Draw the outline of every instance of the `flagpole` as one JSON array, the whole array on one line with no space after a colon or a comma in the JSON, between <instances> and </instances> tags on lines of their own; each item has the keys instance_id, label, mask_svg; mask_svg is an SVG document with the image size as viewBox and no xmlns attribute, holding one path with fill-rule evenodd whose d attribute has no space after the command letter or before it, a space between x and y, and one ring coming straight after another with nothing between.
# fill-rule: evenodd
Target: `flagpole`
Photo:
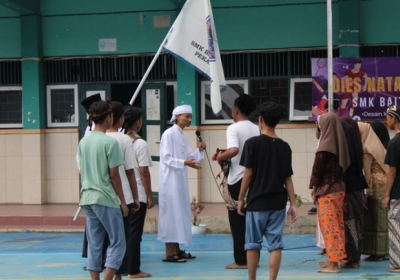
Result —
<instances>
[{"instance_id":1,"label":"flagpole","mask_svg":"<svg viewBox=\"0 0 400 280\"><path fill-rule=\"evenodd\" d=\"M142 87L150 72L155 63L159 56L163 48L168 37L170 30L167 35L164 39L154 57L145 73L136 90L129 103L130 104L132 105Z\"/></svg>"},{"instance_id":2,"label":"flagpole","mask_svg":"<svg viewBox=\"0 0 400 280\"><path fill-rule=\"evenodd\" d=\"M327 49L328 53L328 96L329 112L333 112L333 89L332 85L333 75L332 67L333 63L332 54L332 7L331 0L327 0L327 35L328 43L327 41L328 47Z\"/></svg>"}]
</instances>

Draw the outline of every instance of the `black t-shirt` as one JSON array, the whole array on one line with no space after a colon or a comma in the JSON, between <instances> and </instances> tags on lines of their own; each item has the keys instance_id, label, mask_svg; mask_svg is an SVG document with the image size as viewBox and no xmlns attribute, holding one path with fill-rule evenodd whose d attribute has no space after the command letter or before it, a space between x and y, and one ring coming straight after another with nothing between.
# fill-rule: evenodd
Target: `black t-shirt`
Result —
<instances>
[{"instance_id":1,"label":"black t-shirt","mask_svg":"<svg viewBox=\"0 0 400 280\"><path fill-rule=\"evenodd\" d=\"M392 167L396 167L396 175L394 183L392 187L390 195L390 199L400 199L400 133L397 133L394 138L390 140L387 149L387 151L384 163Z\"/></svg>"},{"instance_id":2,"label":"black t-shirt","mask_svg":"<svg viewBox=\"0 0 400 280\"><path fill-rule=\"evenodd\" d=\"M254 211L277 210L285 208L287 201L287 192L284 185L286 178L293 174L291 163L291 158L292 154L290 146L284 141L278 138L272 138L263 134L262 135L250 138L245 143L240 162L241 165L247 168L252 168L253 174L252 179L249 186L249 190L247 198L247 211Z\"/></svg>"}]
</instances>

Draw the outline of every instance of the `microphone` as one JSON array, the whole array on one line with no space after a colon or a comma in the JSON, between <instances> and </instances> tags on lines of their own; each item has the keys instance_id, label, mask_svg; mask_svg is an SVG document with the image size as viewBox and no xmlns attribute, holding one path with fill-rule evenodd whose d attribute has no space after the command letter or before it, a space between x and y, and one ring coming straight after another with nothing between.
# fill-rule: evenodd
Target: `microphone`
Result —
<instances>
[{"instance_id":1,"label":"microphone","mask_svg":"<svg viewBox=\"0 0 400 280\"><path fill-rule=\"evenodd\" d=\"M199 130L195 130L197 131L195 133L201 143L203 141Z\"/></svg>"},{"instance_id":2,"label":"microphone","mask_svg":"<svg viewBox=\"0 0 400 280\"><path fill-rule=\"evenodd\" d=\"M197 129L195 133L198 138L200 142L203 142L199 129L198 131Z\"/></svg>"}]
</instances>

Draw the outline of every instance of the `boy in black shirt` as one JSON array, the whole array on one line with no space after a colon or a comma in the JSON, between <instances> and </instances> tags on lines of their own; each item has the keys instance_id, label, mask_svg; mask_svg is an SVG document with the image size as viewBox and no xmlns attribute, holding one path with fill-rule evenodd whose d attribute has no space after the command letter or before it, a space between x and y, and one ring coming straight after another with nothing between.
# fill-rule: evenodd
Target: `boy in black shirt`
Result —
<instances>
[{"instance_id":1,"label":"boy in black shirt","mask_svg":"<svg viewBox=\"0 0 400 280\"><path fill-rule=\"evenodd\" d=\"M381 202L384 208L388 207L390 201L390 208L388 213L389 227L389 252L390 272L400 273L400 260L398 256L400 255L400 231L399 233L400 222L400 156L400 106L391 105L387 110L386 118L388 127L395 130L396 134L393 139L390 140L387 148L387 152L384 163L388 165L389 167L387 175L386 190Z\"/></svg>"},{"instance_id":2,"label":"boy in black shirt","mask_svg":"<svg viewBox=\"0 0 400 280\"><path fill-rule=\"evenodd\" d=\"M283 109L274 102L268 102L260 106L259 126L261 131L261 135L248 139L245 143L241 159L240 164L245 167L245 171L242 181L237 208L238 214L244 215L244 198L248 189L247 200L245 250L247 251L248 273L248 279L252 280L256 279L256 271L260 256L261 243L264 234L269 245L268 250L270 253L270 280L277 279L281 260L281 250L283 249L282 236L285 220L285 208L289 196L290 208L287 214L291 216L291 224L297 219L297 210L295 202L294 186L291 177L293 173L291 163L291 150L289 145L278 137L275 132L275 128L283 116Z\"/></svg>"}]
</instances>

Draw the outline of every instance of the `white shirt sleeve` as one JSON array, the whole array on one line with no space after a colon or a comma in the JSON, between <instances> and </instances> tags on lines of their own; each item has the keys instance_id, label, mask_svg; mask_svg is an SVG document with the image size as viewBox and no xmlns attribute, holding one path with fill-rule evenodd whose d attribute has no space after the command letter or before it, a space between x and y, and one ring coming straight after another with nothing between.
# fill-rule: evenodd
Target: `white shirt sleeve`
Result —
<instances>
[{"instance_id":1,"label":"white shirt sleeve","mask_svg":"<svg viewBox=\"0 0 400 280\"><path fill-rule=\"evenodd\" d=\"M127 138L125 145L124 153L124 159L125 161L124 166L125 170L133 169L134 168L138 167L137 161L136 160L134 151L133 147L133 143L131 142L130 138Z\"/></svg>"},{"instance_id":2,"label":"white shirt sleeve","mask_svg":"<svg viewBox=\"0 0 400 280\"><path fill-rule=\"evenodd\" d=\"M134 143L133 148L134 146L134 151L136 155L136 159L137 161L138 167L148 167L152 166L152 162L148 146L146 142L142 139L137 139Z\"/></svg>"},{"instance_id":3,"label":"white shirt sleeve","mask_svg":"<svg viewBox=\"0 0 400 280\"><path fill-rule=\"evenodd\" d=\"M235 147L235 148L239 148L239 139L236 130L231 126L228 127L226 132L227 144L227 149Z\"/></svg>"}]
</instances>

